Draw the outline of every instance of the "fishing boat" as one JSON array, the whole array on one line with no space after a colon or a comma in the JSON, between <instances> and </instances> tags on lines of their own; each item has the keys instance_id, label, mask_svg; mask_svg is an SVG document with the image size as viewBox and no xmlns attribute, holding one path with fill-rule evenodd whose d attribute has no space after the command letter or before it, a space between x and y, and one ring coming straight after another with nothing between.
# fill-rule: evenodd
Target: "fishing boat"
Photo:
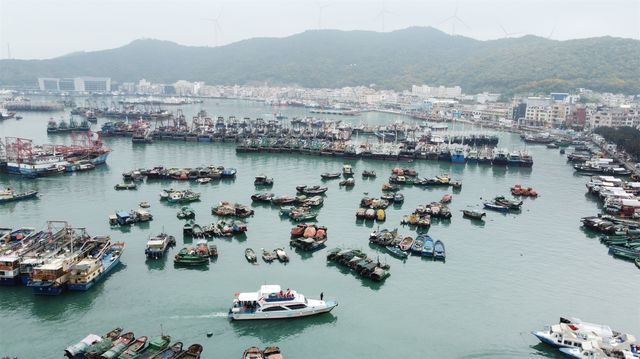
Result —
<instances>
[{"instance_id":1,"label":"fishing boat","mask_svg":"<svg viewBox=\"0 0 640 359\"><path fill-rule=\"evenodd\" d=\"M112 343L115 344L108 350L100 355L100 359L114 359L116 358L127 349L128 346L132 344L135 339L134 335L131 331L122 335Z\"/></svg>"},{"instance_id":2,"label":"fishing boat","mask_svg":"<svg viewBox=\"0 0 640 359\"><path fill-rule=\"evenodd\" d=\"M235 178L237 171L235 168L226 168L222 170L221 174L222 178Z\"/></svg>"},{"instance_id":3,"label":"fishing boat","mask_svg":"<svg viewBox=\"0 0 640 359\"><path fill-rule=\"evenodd\" d=\"M183 344L182 342L176 342L169 347L159 352L159 353L149 359L172 359L176 356L182 352Z\"/></svg>"},{"instance_id":4,"label":"fishing boat","mask_svg":"<svg viewBox=\"0 0 640 359\"><path fill-rule=\"evenodd\" d=\"M505 213L509 211L509 208L506 206L498 204L491 202L483 202L484 208L491 210L500 212Z\"/></svg>"},{"instance_id":5,"label":"fishing boat","mask_svg":"<svg viewBox=\"0 0 640 359\"><path fill-rule=\"evenodd\" d=\"M175 237L164 233L160 233L160 234L148 240L146 245L145 252L146 257L152 259L158 259L162 257L169 247L176 244Z\"/></svg>"},{"instance_id":6,"label":"fishing boat","mask_svg":"<svg viewBox=\"0 0 640 359\"><path fill-rule=\"evenodd\" d=\"M148 345L141 351L133 355L128 359L149 359L153 358L168 347L170 343L171 337L167 335L161 335L156 337L152 338L148 341Z\"/></svg>"},{"instance_id":7,"label":"fishing boat","mask_svg":"<svg viewBox=\"0 0 640 359\"><path fill-rule=\"evenodd\" d=\"M272 193L256 193L251 196L252 201L259 202L269 202L274 198L274 194Z\"/></svg>"},{"instance_id":8,"label":"fishing boat","mask_svg":"<svg viewBox=\"0 0 640 359\"><path fill-rule=\"evenodd\" d=\"M433 255L434 259L439 260L445 260L446 256L445 249L445 247L442 241L438 240L436 240L434 244L434 248Z\"/></svg>"},{"instance_id":9,"label":"fishing boat","mask_svg":"<svg viewBox=\"0 0 640 359\"><path fill-rule=\"evenodd\" d=\"M418 254L422 254L422 252L424 245L425 238L424 237L419 235L420 236L416 237L412 244L410 249L411 251L412 252Z\"/></svg>"},{"instance_id":10,"label":"fishing boat","mask_svg":"<svg viewBox=\"0 0 640 359\"><path fill-rule=\"evenodd\" d=\"M276 248L274 252L276 256L280 262L289 262L289 258L287 254L283 248Z\"/></svg>"},{"instance_id":11,"label":"fishing boat","mask_svg":"<svg viewBox=\"0 0 640 359\"><path fill-rule=\"evenodd\" d=\"M352 187L355 185L355 179L353 178L348 178L344 180L339 182L339 186Z\"/></svg>"},{"instance_id":12,"label":"fishing boat","mask_svg":"<svg viewBox=\"0 0 640 359\"><path fill-rule=\"evenodd\" d=\"M339 172L331 173L326 172L321 174L321 179L327 180L330 179L335 179L340 178L341 174Z\"/></svg>"},{"instance_id":13,"label":"fishing boat","mask_svg":"<svg viewBox=\"0 0 640 359\"><path fill-rule=\"evenodd\" d=\"M203 350L203 349L202 345L198 344L193 344L189 346L189 348L185 351L181 352L181 353L174 357L174 359L199 359Z\"/></svg>"},{"instance_id":14,"label":"fishing boat","mask_svg":"<svg viewBox=\"0 0 640 359\"><path fill-rule=\"evenodd\" d=\"M139 205L140 208L150 208L150 206L151 206L149 202L143 201L144 202L140 202Z\"/></svg>"},{"instance_id":15,"label":"fishing boat","mask_svg":"<svg viewBox=\"0 0 640 359\"><path fill-rule=\"evenodd\" d=\"M102 336L99 336L94 334L90 334L74 345L68 346L65 350L65 355L69 358L86 358L85 354L93 353L98 355L101 354L110 348L113 344L113 340L117 339L122 331L122 328L117 328ZM104 347L104 350L100 349Z\"/></svg>"},{"instance_id":16,"label":"fishing boat","mask_svg":"<svg viewBox=\"0 0 640 359\"><path fill-rule=\"evenodd\" d=\"M362 177L365 178L375 178L376 176L376 172L372 170L371 171L367 170L364 170L362 173Z\"/></svg>"},{"instance_id":17,"label":"fishing boat","mask_svg":"<svg viewBox=\"0 0 640 359\"><path fill-rule=\"evenodd\" d=\"M444 204L449 203L452 201L452 195L450 194L445 194L442 198L440 202Z\"/></svg>"},{"instance_id":18,"label":"fishing boat","mask_svg":"<svg viewBox=\"0 0 640 359\"><path fill-rule=\"evenodd\" d=\"M406 251L403 251L403 250L395 246L390 245L385 247L389 253L395 257L403 259L408 257L409 255L410 254Z\"/></svg>"},{"instance_id":19,"label":"fishing boat","mask_svg":"<svg viewBox=\"0 0 640 359\"><path fill-rule=\"evenodd\" d=\"M255 264L257 260L257 258L255 253L252 248L248 248L246 249L245 250L245 257L249 263Z\"/></svg>"},{"instance_id":20,"label":"fishing boat","mask_svg":"<svg viewBox=\"0 0 640 359\"><path fill-rule=\"evenodd\" d=\"M183 206L177 213L177 218L180 219L191 219L195 218L195 212L192 208L187 206Z\"/></svg>"},{"instance_id":21,"label":"fishing boat","mask_svg":"<svg viewBox=\"0 0 640 359\"><path fill-rule=\"evenodd\" d=\"M400 188L398 186L389 184L390 183L385 183L384 185L383 183L382 190L384 192L395 192L399 191Z\"/></svg>"},{"instance_id":22,"label":"fishing boat","mask_svg":"<svg viewBox=\"0 0 640 359\"><path fill-rule=\"evenodd\" d=\"M149 344L148 339L145 335L136 339L133 344L130 345L122 354L118 356L118 359L130 359L135 358L147 348Z\"/></svg>"},{"instance_id":23,"label":"fishing boat","mask_svg":"<svg viewBox=\"0 0 640 359\"><path fill-rule=\"evenodd\" d=\"M264 358L263 354L259 348L255 347L251 347L246 349L243 353L243 359L264 359Z\"/></svg>"},{"instance_id":24,"label":"fishing boat","mask_svg":"<svg viewBox=\"0 0 640 359\"><path fill-rule=\"evenodd\" d=\"M133 183L123 183L119 184L116 184L114 187L115 190L136 190L137 188L137 184Z\"/></svg>"},{"instance_id":25,"label":"fishing boat","mask_svg":"<svg viewBox=\"0 0 640 359\"><path fill-rule=\"evenodd\" d=\"M263 354L264 359L283 359L283 357L279 348L280 347L268 347L264 349Z\"/></svg>"},{"instance_id":26,"label":"fishing boat","mask_svg":"<svg viewBox=\"0 0 640 359\"><path fill-rule=\"evenodd\" d=\"M617 245L610 245L608 252L609 254L619 258L635 261L636 259L640 258L640 249L634 248L629 248Z\"/></svg>"},{"instance_id":27,"label":"fishing boat","mask_svg":"<svg viewBox=\"0 0 640 359\"><path fill-rule=\"evenodd\" d=\"M433 240L430 236L426 235L425 234L424 239L423 248L421 252L422 257L423 256L428 256L433 257L435 254L435 244Z\"/></svg>"},{"instance_id":28,"label":"fishing boat","mask_svg":"<svg viewBox=\"0 0 640 359\"><path fill-rule=\"evenodd\" d=\"M351 165L345 164L343 167L342 172L345 177L353 176L354 174L354 173L353 169Z\"/></svg>"},{"instance_id":29,"label":"fishing boat","mask_svg":"<svg viewBox=\"0 0 640 359\"><path fill-rule=\"evenodd\" d=\"M487 215L485 214L487 213L483 212L468 210L460 210L464 213L463 214L464 217L476 220L482 220L483 217Z\"/></svg>"},{"instance_id":30,"label":"fishing boat","mask_svg":"<svg viewBox=\"0 0 640 359\"><path fill-rule=\"evenodd\" d=\"M282 206L291 205L297 201L296 197L292 196L280 196L276 197L271 198L271 204L278 206Z\"/></svg>"},{"instance_id":31,"label":"fishing boat","mask_svg":"<svg viewBox=\"0 0 640 359\"><path fill-rule=\"evenodd\" d=\"M414 240L411 236L407 236L403 238L398 245L399 249L400 249L403 251L410 251Z\"/></svg>"},{"instance_id":32,"label":"fishing boat","mask_svg":"<svg viewBox=\"0 0 640 359\"><path fill-rule=\"evenodd\" d=\"M513 196L535 197L539 196L538 195L537 191L530 187L522 187L521 185L517 184L511 188L511 192Z\"/></svg>"},{"instance_id":33,"label":"fishing boat","mask_svg":"<svg viewBox=\"0 0 640 359\"><path fill-rule=\"evenodd\" d=\"M36 198L39 192L35 190L30 190L26 192L22 193L16 193L12 188L8 188L5 190L0 191L0 204L15 201L25 200L27 199Z\"/></svg>"},{"instance_id":34,"label":"fishing boat","mask_svg":"<svg viewBox=\"0 0 640 359\"><path fill-rule=\"evenodd\" d=\"M67 288L73 291L87 291L109 274L120 262L120 258L125 247L125 242L110 243L107 237L101 247L99 246L85 258L72 266L70 270Z\"/></svg>"},{"instance_id":35,"label":"fishing boat","mask_svg":"<svg viewBox=\"0 0 640 359\"><path fill-rule=\"evenodd\" d=\"M182 248L174 257L174 264L181 266L198 266L207 265L209 262L209 257L207 252L206 256L204 253L198 252L196 248Z\"/></svg>"},{"instance_id":36,"label":"fishing boat","mask_svg":"<svg viewBox=\"0 0 640 359\"><path fill-rule=\"evenodd\" d=\"M270 263L275 259L274 253L263 248L262 251L262 258L265 262Z\"/></svg>"},{"instance_id":37,"label":"fishing boat","mask_svg":"<svg viewBox=\"0 0 640 359\"><path fill-rule=\"evenodd\" d=\"M274 182L273 179L274 178L270 178L265 175L260 175L255 177L254 184L256 186L272 186Z\"/></svg>"},{"instance_id":38,"label":"fishing boat","mask_svg":"<svg viewBox=\"0 0 640 359\"><path fill-rule=\"evenodd\" d=\"M196 179L196 183L201 184L206 184L210 183L212 179L208 177L204 177Z\"/></svg>"},{"instance_id":39,"label":"fishing boat","mask_svg":"<svg viewBox=\"0 0 640 359\"><path fill-rule=\"evenodd\" d=\"M235 320L274 319L296 318L327 313L334 309L338 305L337 301L328 301L311 299L293 290L289 290L283 291L279 285L264 285L256 292L237 293L228 314L230 319Z\"/></svg>"},{"instance_id":40,"label":"fishing boat","mask_svg":"<svg viewBox=\"0 0 640 359\"><path fill-rule=\"evenodd\" d=\"M297 187L298 191L306 195L317 195L325 193L328 189L328 187L323 187L316 185L314 186L301 186Z\"/></svg>"},{"instance_id":41,"label":"fishing boat","mask_svg":"<svg viewBox=\"0 0 640 359\"><path fill-rule=\"evenodd\" d=\"M193 234L192 233L193 227L195 223L193 220L188 220L183 226L183 233L189 235Z\"/></svg>"},{"instance_id":42,"label":"fishing boat","mask_svg":"<svg viewBox=\"0 0 640 359\"><path fill-rule=\"evenodd\" d=\"M393 196L393 202L397 204L402 203L403 203L405 198L403 194L399 193L395 193Z\"/></svg>"},{"instance_id":43,"label":"fishing boat","mask_svg":"<svg viewBox=\"0 0 640 359\"><path fill-rule=\"evenodd\" d=\"M512 210L520 210L522 205L523 205L523 201L519 200L510 200L503 196L498 196L494 198L494 203L496 204L505 206Z\"/></svg>"}]
</instances>

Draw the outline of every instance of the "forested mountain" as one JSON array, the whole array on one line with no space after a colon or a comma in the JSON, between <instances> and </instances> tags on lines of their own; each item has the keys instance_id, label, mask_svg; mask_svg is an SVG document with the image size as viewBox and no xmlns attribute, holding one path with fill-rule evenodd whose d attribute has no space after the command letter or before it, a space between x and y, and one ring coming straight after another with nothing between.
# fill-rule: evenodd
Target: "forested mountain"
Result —
<instances>
[{"instance_id":1,"label":"forested mountain","mask_svg":"<svg viewBox=\"0 0 640 359\"><path fill-rule=\"evenodd\" d=\"M209 84L295 84L307 87L336 87L375 84L383 88L406 89L413 84L460 85L467 94L482 91L514 92L531 91L564 91L583 86L594 90L640 94L640 40L605 37L560 41L531 36L482 41L460 36L452 36L430 27L414 27L391 32L321 30L309 31L284 38L254 38L219 47L191 47L160 40L137 40L120 48L91 52L82 52L45 60L0 60L0 85L33 85L38 77L107 76L119 82L145 79L156 82L171 83L177 80L204 81Z\"/></svg>"}]
</instances>

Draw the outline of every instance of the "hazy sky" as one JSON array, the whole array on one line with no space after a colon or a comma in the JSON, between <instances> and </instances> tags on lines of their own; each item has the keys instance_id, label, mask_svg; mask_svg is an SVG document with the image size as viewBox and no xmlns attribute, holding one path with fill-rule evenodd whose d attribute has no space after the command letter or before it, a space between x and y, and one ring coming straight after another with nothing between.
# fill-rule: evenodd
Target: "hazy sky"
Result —
<instances>
[{"instance_id":1,"label":"hazy sky","mask_svg":"<svg viewBox=\"0 0 640 359\"><path fill-rule=\"evenodd\" d=\"M505 37L505 31L511 36L534 34L559 40L607 35L640 39L640 0L610 0L588 1L564 0L524 0L450 1L434 0L412 1L375 1L355 0L347 1L283 0L237 1L66 0L0 0L0 57L6 59L10 48L11 58L33 59L54 57L77 51L86 51L118 47L139 38L153 38L173 41L187 45L216 46L254 37L283 37L311 29L328 29L390 31L411 26L433 26L447 32L485 40Z\"/></svg>"}]
</instances>

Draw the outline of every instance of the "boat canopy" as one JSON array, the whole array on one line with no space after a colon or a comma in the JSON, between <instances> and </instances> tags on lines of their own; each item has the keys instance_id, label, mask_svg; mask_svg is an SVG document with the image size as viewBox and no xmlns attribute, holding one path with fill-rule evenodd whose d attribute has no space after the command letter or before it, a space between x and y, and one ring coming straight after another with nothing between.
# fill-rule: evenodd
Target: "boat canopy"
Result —
<instances>
[{"instance_id":1,"label":"boat canopy","mask_svg":"<svg viewBox=\"0 0 640 359\"><path fill-rule=\"evenodd\" d=\"M259 294L260 293L253 292L249 292L247 293L240 293L238 296L238 300L242 302L254 302L258 301L260 297Z\"/></svg>"},{"instance_id":2,"label":"boat canopy","mask_svg":"<svg viewBox=\"0 0 640 359\"><path fill-rule=\"evenodd\" d=\"M130 213L126 211L121 211L116 213L116 216L120 218L126 218L130 216Z\"/></svg>"}]
</instances>

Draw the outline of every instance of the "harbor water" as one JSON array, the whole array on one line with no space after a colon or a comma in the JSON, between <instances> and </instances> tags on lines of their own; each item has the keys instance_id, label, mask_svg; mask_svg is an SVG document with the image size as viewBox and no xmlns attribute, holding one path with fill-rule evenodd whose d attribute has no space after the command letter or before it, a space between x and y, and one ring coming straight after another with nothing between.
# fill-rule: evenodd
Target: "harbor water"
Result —
<instances>
[{"instance_id":1,"label":"harbor water","mask_svg":"<svg viewBox=\"0 0 640 359\"><path fill-rule=\"evenodd\" d=\"M25 287L0 287L0 356L27 358L62 358L63 349L91 333L102 335L118 325L138 335L154 336L163 331L186 344L202 343L205 358L239 358L246 347L278 345L286 358L527 358L531 357L560 358L560 354L539 343L529 332L557 321L559 316L573 316L592 322L608 324L616 330L640 335L639 272L632 263L612 258L596 236L581 229L579 218L597 213L597 202L586 194L586 177L576 175L560 151L538 146L527 146L535 161L532 169L500 168L474 164L458 165L433 161L404 162L399 165L416 169L422 178L448 173L463 183L461 191L453 194L451 222L433 222L428 233L446 244L446 263L411 257L402 262L368 243L369 233L378 228L398 228L400 233L415 236L415 232L399 223L419 205L439 200L452 189L408 187L401 190L406 200L401 207L389 206L386 223L360 222L354 218L362 196L381 196L381 186L398 163L372 160L347 161L337 158L282 154L236 154L234 143L157 142L149 145L133 145L130 138L105 138L105 145L114 149L106 164L92 171L30 180L0 174L0 187L14 187L18 193L34 188L41 192L38 199L0 205L0 227L44 227L47 220L64 220L95 235L110 235L114 240L127 242L121 265L88 292L67 292L57 297L38 297ZM191 189L202 193L201 201L192 204L199 224L216 222L210 208L222 200L251 205L254 175L265 174L274 178L275 184L269 191L279 195L293 195L297 184L321 184L320 173L340 171L345 162L354 165L356 186L345 190L335 181L323 182L329 189L316 223L328 227L327 249L309 254L288 249L290 228L296 224L279 216L277 208L252 205L256 215L245 219L249 229L245 237L214 239L220 256L205 269L175 268L172 259L179 249L194 242L182 235L182 222L175 217L180 206L159 201L161 188ZM235 292L256 291L262 284L278 284L314 298L337 299L340 305L329 314L293 320L230 322L226 316ZM157 181L141 183L136 191L115 191L113 185L122 182L122 172L141 167L192 167L213 164L238 169L237 179L206 184ZM373 283L326 261L327 250L337 246L360 248L390 265L391 276L381 283ZM181 106L188 119L203 108L212 116L258 117L277 111L289 117L311 115L305 108L277 109L255 102L207 99L201 104ZM483 225L462 218L461 209L482 209L482 201L508 192L515 183L533 187L541 194L537 199L525 199L521 214L488 213ZM23 113L23 119L0 122L0 136L31 138L36 143L71 143L68 135L46 135L49 113ZM107 217L116 211L135 209L141 201L148 201L155 220L128 228L110 228ZM162 260L146 261L144 250L147 239L163 231L176 236L177 244ZM244 249L286 247L291 262L251 265L244 259ZM390 114L366 113L356 117L340 117L344 122L378 124L410 119ZM499 133L501 148L522 149L524 145L516 134ZM362 179L360 173L365 169L377 171L377 179ZM469 125L448 125L458 131L481 131Z\"/></svg>"}]
</instances>

